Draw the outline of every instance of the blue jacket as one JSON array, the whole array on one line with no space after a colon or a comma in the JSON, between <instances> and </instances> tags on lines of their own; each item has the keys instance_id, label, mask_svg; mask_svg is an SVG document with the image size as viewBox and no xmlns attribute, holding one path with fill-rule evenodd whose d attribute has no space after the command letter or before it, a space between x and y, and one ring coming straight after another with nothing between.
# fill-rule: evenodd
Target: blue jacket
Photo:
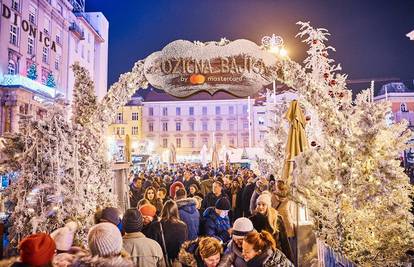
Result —
<instances>
[{"instance_id":1,"label":"blue jacket","mask_svg":"<svg viewBox=\"0 0 414 267\"><path fill-rule=\"evenodd\" d=\"M199 228L200 216L199 212L196 207L196 200L192 198L184 198L186 199L181 199L176 201L176 203L178 207L180 219L187 224L188 234L188 236L189 240L193 240L197 238L199 233Z\"/></svg>"},{"instance_id":2,"label":"blue jacket","mask_svg":"<svg viewBox=\"0 0 414 267\"><path fill-rule=\"evenodd\" d=\"M203 216L203 223L202 227L203 231L202 231L204 235L214 237L220 240L224 243L226 243L230 241L230 236L228 232L228 230L230 227L230 221L228 216L227 216L223 218L218 215L215 211L215 207L209 207L204 211Z\"/></svg>"}]
</instances>

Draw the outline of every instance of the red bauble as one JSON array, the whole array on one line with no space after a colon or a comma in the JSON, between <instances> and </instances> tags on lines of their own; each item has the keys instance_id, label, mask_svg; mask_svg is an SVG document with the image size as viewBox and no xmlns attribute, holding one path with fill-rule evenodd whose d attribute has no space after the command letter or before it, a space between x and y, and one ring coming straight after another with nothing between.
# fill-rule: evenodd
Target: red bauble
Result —
<instances>
[{"instance_id":1,"label":"red bauble","mask_svg":"<svg viewBox=\"0 0 414 267\"><path fill-rule=\"evenodd\" d=\"M313 44L317 44L318 40L313 40Z\"/></svg>"},{"instance_id":2,"label":"red bauble","mask_svg":"<svg viewBox=\"0 0 414 267\"><path fill-rule=\"evenodd\" d=\"M329 84L333 86L334 84L335 86L336 82L335 80L331 80Z\"/></svg>"},{"instance_id":3,"label":"red bauble","mask_svg":"<svg viewBox=\"0 0 414 267\"><path fill-rule=\"evenodd\" d=\"M340 92L339 95L340 98L344 97L344 93L342 92Z\"/></svg>"},{"instance_id":4,"label":"red bauble","mask_svg":"<svg viewBox=\"0 0 414 267\"><path fill-rule=\"evenodd\" d=\"M324 73L324 75L323 75L326 80L329 76L329 73Z\"/></svg>"},{"instance_id":5,"label":"red bauble","mask_svg":"<svg viewBox=\"0 0 414 267\"><path fill-rule=\"evenodd\" d=\"M328 93L329 96L333 97L334 95L332 90L331 89Z\"/></svg>"},{"instance_id":6,"label":"red bauble","mask_svg":"<svg viewBox=\"0 0 414 267\"><path fill-rule=\"evenodd\" d=\"M311 120L311 116L308 115L305 117L306 121L310 121Z\"/></svg>"},{"instance_id":7,"label":"red bauble","mask_svg":"<svg viewBox=\"0 0 414 267\"><path fill-rule=\"evenodd\" d=\"M311 144L312 147L315 147L317 145L316 141L312 141Z\"/></svg>"}]
</instances>

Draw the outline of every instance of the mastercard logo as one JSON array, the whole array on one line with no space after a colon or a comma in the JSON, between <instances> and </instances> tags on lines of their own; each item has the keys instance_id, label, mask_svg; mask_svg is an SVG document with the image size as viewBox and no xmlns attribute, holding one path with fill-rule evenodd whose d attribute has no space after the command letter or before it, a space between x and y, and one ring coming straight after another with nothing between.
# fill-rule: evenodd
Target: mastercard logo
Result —
<instances>
[{"instance_id":1,"label":"mastercard logo","mask_svg":"<svg viewBox=\"0 0 414 267\"><path fill-rule=\"evenodd\" d=\"M196 85L203 84L205 81L205 76L201 74L194 74L190 76L190 83Z\"/></svg>"}]
</instances>

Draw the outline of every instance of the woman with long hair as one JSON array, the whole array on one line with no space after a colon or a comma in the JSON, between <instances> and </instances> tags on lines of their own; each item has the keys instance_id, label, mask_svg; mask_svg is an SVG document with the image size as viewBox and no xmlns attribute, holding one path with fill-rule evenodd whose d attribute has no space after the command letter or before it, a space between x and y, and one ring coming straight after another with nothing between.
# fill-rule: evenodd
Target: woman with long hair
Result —
<instances>
[{"instance_id":1,"label":"woman with long hair","mask_svg":"<svg viewBox=\"0 0 414 267\"><path fill-rule=\"evenodd\" d=\"M295 267L286 257L281 251L276 248L276 243L273 237L269 232L265 231L259 232L254 231L247 234L243 241L242 246L242 255L244 259L249 267L269 267L273 266L286 267Z\"/></svg>"},{"instance_id":2,"label":"woman with long hair","mask_svg":"<svg viewBox=\"0 0 414 267\"><path fill-rule=\"evenodd\" d=\"M156 207L157 213L157 215L159 215L162 209L162 205L161 200L158 199L156 195L157 191L153 186L150 186L146 188L144 195L144 199L147 199L150 203L151 204Z\"/></svg>"},{"instance_id":3,"label":"woman with long hair","mask_svg":"<svg viewBox=\"0 0 414 267\"><path fill-rule=\"evenodd\" d=\"M286 230L282 218L274 208L272 208L271 201L271 193L265 190L257 199L256 203L256 208L253 215L249 218L252 222L255 229L260 232L264 230L271 233L276 243L277 248L281 250L291 262L294 260L293 254L288 239Z\"/></svg>"},{"instance_id":4,"label":"woman with long hair","mask_svg":"<svg viewBox=\"0 0 414 267\"><path fill-rule=\"evenodd\" d=\"M184 222L180 220L177 204L173 200L168 200L164 205L161 214L161 222L160 226L161 234L161 242L160 244L163 249L164 253L166 257L170 262L174 262L177 259L180 247L188 238L188 231L187 226Z\"/></svg>"},{"instance_id":5,"label":"woman with long hair","mask_svg":"<svg viewBox=\"0 0 414 267\"><path fill-rule=\"evenodd\" d=\"M180 262L185 266L193 267L197 267L201 266L206 267L215 267L219 264L223 250L223 248L220 241L213 237L201 237L195 240L185 242L181 248L179 255Z\"/></svg>"}]
</instances>

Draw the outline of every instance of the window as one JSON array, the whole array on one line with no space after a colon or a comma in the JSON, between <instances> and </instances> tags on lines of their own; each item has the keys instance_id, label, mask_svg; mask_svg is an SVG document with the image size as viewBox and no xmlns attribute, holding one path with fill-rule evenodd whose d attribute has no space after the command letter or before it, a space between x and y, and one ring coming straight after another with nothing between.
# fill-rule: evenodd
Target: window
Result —
<instances>
[{"instance_id":1,"label":"window","mask_svg":"<svg viewBox=\"0 0 414 267\"><path fill-rule=\"evenodd\" d=\"M138 135L138 126L133 126L132 129L131 133L133 134L131 135Z\"/></svg>"},{"instance_id":2,"label":"window","mask_svg":"<svg viewBox=\"0 0 414 267\"><path fill-rule=\"evenodd\" d=\"M49 57L49 48L45 47L43 47L42 60L43 63L48 63Z\"/></svg>"},{"instance_id":3,"label":"window","mask_svg":"<svg viewBox=\"0 0 414 267\"><path fill-rule=\"evenodd\" d=\"M26 52L30 55L33 55L34 53L34 39L33 37L29 35L28 38L28 52Z\"/></svg>"},{"instance_id":4,"label":"window","mask_svg":"<svg viewBox=\"0 0 414 267\"><path fill-rule=\"evenodd\" d=\"M234 122L233 121L229 121L229 129L230 131L234 131Z\"/></svg>"},{"instance_id":5,"label":"window","mask_svg":"<svg viewBox=\"0 0 414 267\"><path fill-rule=\"evenodd\" d=\"M402 103L401 102L400 107L401 112L408 112L408 109L406 103Z\"/></svg>"},{"instance_id":6,"label":"window","mask_svg":"<svg viewBox=\"0 0 414 267\"><path fill-rule=\"evenodd\" d=\"M216 131L221 131L221 121L216 121Z\"/></svg>"},{"instance_id":7,"label":"window","mask_svg":"<svg viewBox=\"0 0 414 267\"><path fill-rule=\"evenodd\" d=\"M189 107L189 115L192 116L194 115L194 107Z\"/></svg>"},{"instance_id":8,"label":"window","mask_svg":"<svg viewBox=\"0 0 414 267\"><path fill-rule=\"evenodd\" d=\"M149 107L148 112L149 110L149 116L153 116L154 115L154 111L153 107Z\"/></svg>"},{"instance_id":9,"label":"window","mask_svg":"<svg viewBox=\"0 0 414 267\"><path fill-rule=\"evenodd\" d=\"M168 116L168 111L167 107L163 107L162 111L162 115L164 116Z\"/></svg>"},{"instance_id":10,"label":"window","mask_svg":"<svg viewBox=\"0 0 414 267\"><path fill-rule=\"evenodd\" d=\"M221 107L220 106L216 106L215 109L215 113L216 115L220 115L221 111Z\"/></svg>"},{"instance_id":11,"label":"window","mask_svg":"<svg viewBox=\"0 0 414 267\"><path fill-rule=\"evenodd\" d=\"M229 113L230 115L234 115L234 106L229 106Z\"/></svg>"},{"instance_id":12,"label":"window","mask_svg":"<svg viewBox=\"0 0 414 267\"><path fill-rule=\"evenodd\" d=\"M124 127L121 127L120 129L120 133L121 135L125 135L125 131Z\"/></svg>"},{"instance_id":13,"label":"window","mask_svg":"<svg viewBox=\"0 0 414 267\"><path fill-rule=\"evenodd\" d=\"M119 112L118 111L116 119L116 123L122 123L123 121L123 113Z\"/></svg>"},{"instance_id":14,"label":"window","mask_svg":"<svg viewBox=\"0 0 414 267\"><path fill-rule=\"evenodd\" d=\"M168 146L168 139L167 138L163 138L163 148L167 148Z\"/></svg>"},{"instance_id":15,"label":"window","mask_svg":"<svg viewBox=\"0 0 414 267\"><path fill-rule=\"evenodd\" d=\"M138 112L132 112L132 118L130 118L134 121L137 121L138 119Z\"/></svg>"},{"instance_id":16,"label":"window","mask_svg":"<svg viewBox=\"0 0 414 267\"><path fill-rule=\"evenodd\" d=\"M244 147L248 147L249 145L248 137L243 137L243 145Z\"/></svg>"},{"instance_id":17,"label":"window","mask_svg":"<svg viewBox=\"0 0 414 267\"><path fill-rule=\"evenodd\" d=\"M176 124L176 131L181 131L181 124L182 123L178 122Z\"/></svg>"},{"instance_id":18,"label":"window","mask_svg":"<svg viewBox=\"0 0 414 267\"><path fill-rule=\"evenodd\" d=\"M207 115L207 108L208 107L204 106L202 108L202 115L205 115L203 116Z\"/></svg>"},{"instance_id":19,"label":"window","mask_svg":"<svg viewBox=\"0 0 414 267\"><path fill-rule=\"evenodd\" d=\"M36 24L36 18L37 10L35 6L31 5L29 7L29 22L33 24Z\"/></svg>"},{"instance_id":20,"label":"window","mask_svg":"<svg viewBox=\"0 0 414 267\"><path fill-rule=\"evenodd\" d=\"M62 36L62 30L58 28L57 30L56 39L56 43L61 44L62 44L61 40Z\"/></svg>"},{"instance_id":21,"label":"window","mask_svg":"<svg viewBox=\"0 0 414 267\"><path fill-rule=\"evenodd\" d=\"M235 142L234 137L230 137L229 142L230 146L234 146L235 144Z\"/></svg>"},{"instance_id":22,"label":"window","mask_svg":"<svg viewBox=\"0 0 414 267\"><path fill-rule=\"evenodd\" d=\"M16 64L11 60L9 60L8 67L8 71L7 73L11 75L17 74L16 73Z\"/></svg>"},{"instance_id":23,"label":"window","mask_svg":"<svg viewBox=\"0 0 414 267\"><path fill-rule=\"evenodd\" d=\"M154 131L154 127L153 122L149 122L148 127L149 125L149 132L153 132Z\"/></svg>"},{"instance_id":24,"label":"window","mask_svg":"<svg viewBox=\"0 0 414 267\"><path fill-rule=\"evenodd\" d=\"M55 57L55 61L54 66L55 64L55 70L59 70L60 60L60 58L61 56L57 54Z\"/></svg>"},{"instance_id":25,"label":"window","mask_svg":"<svg viewBox=\"0 0 414 267\"><path fill-rule=\"evenodd\" d=\"M247 105L243 105L243 113L246 114L248 113L248 106Z\"/></svg>"},{"instance_id":26,"label":"window","mask_svg":"<svg viewBox=\"0 0 414 267\"><path fill-rule=\"evenodd\" d=\"M202 122L202 130L204 131L208 131L208 129L207 122Z\"/></svg>"},{"instance_id":27,"label":"window","mask_svg":"<svg viewBox=\"0 0 414 267\"><path fill-rule=\"evenodd\" d=\"M195 146L195 139L194 138L190 138L189 141L191 149L192 148L196 147Z\"/></svg>"},{"instance_id":28,"label":"window","mask_svg":"<svg viewBox=\"0 0 414 267\"><path fill-rule=\"evenodd\" d=\"M176 138L176 146L177 148L181 148L181 138Z\"/></svg>"},{"instance_id":29,"label":"window","mask_svg":"<svg viewBox=\"0 0 414 267\"><path fill-rule=\"evenodd\" d=\"M260 116L259 115L258 121L259 125L264 125L264 118Z\"/></svg>"},{"instance_id":30,"label":"window","mask_svg":"<svg viewBox=\"0 0 414 267\"><path fill-rule=\"evenodd\" d=\"M164 132L168 131L168 123L167 122L163 122L162 125L162 129Z\"/></svg>"},{"instance_id":31,"label":"window","mask_svg":"<svg viewBox=\"0 0 414 267\"><path fill-rule=\"evenodd\" d=\"M47 35L51 34L50 33L50 27L51 27L50 23L50 19L46 17L44 19L44 33Z\"/></svg>"},{"instance_id":32,"label":"window","mask_svg":"<svg viewBox=\"0 0 414 267\"><path fill-rule=\"evenodd\" d=\"M204 143L207 147L208 145L208 138L207 137L203 137L202 140L204 146Z\"/></svg>"},{"instance_id":33,"label":"window","mask_svg":"<svg viewBox=\"0 0 414 267\"><path fill-rule=\"evenodd\" d=\"M58 2L57 5L57 9L59 13L59 14L63 15L63 9L62 4L61 6Z\"/></svg>"},{"instance_id":34,"label":"window","mask_svg":"<svg viewBox=\"0 0 414 267\"><path fill-rule=\"evenodd\" d=\"M189 127L190 131L194 131L195 130L195 126L194 122L189 122Z\"/></svg>"},{"instance_id":35,"label":"window","mask_svg":"<svg viewBox=\"0 0 414 267\"><path fill-rule=\"evenodd\" d=\"M18 46L19 30L20 29L16 26L12 24L11 26L10 24L10 37L9 41L11 45L12 44L16 46Z\"/></svg>"},{"instance_id":36,"label":"window","mask_svg":"<svg viewBox=\"0 0 414 267\"><path fill-rule=\"evenodd\" d=\"M245 121L243 123L243 129L248 129L248 123L249 122Z\"/></svg>"},{"instance_id":37,"label":"window","mask_svg":"<svg viewBox=\"0 0 414 267\"><path fill-rule=\"evenodd\" d=\"M176 107L176 116L180 116L181 114L181 108L180 107Z\"/></svg>"},{"instance_id":38,"label":"window","mask_svg":"<svg viewBox=\"0 0 414 267\"><path fill-rule=\"evenodd\" d=\"M19 0L12 0L12 7L11 5L12 9L13 9L17 11L19 11L20 5L19 4Z\"/></svg>"}]
</instances>

